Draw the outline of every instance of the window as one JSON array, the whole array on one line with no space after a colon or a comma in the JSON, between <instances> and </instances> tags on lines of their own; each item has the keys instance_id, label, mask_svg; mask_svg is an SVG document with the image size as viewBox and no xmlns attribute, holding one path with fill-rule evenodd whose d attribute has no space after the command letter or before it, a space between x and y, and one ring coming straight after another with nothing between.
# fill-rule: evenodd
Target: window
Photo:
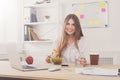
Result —
<instances>
[{"instance_id":1,"label":"window","mask_svg":"<svg viewBox=\"0 0 120 80\"><path fill-rule=\"evenodd\" d=\"M17 6L18 0L1 0L0 5L0 43L6 42L17 41L17 34L18 32L17 33L18 29L17 31L18 25L18 4Z\"/></svg>"},{"instance_id":2,"label":"window","mask_svg":"<svg viewBox=\"0 0 120 80\"><path fill-rule=\"evenodd\" d=\"M7 49L6 51L5 46L5 44L8 42L13 42L17 41L17 36L18 38L17 34L18 36L18 25L20 25L16 22L18 22L18 4L17 4L19 0L0 0L0 59L6 58Z\"/></svg>"}]
</instances>

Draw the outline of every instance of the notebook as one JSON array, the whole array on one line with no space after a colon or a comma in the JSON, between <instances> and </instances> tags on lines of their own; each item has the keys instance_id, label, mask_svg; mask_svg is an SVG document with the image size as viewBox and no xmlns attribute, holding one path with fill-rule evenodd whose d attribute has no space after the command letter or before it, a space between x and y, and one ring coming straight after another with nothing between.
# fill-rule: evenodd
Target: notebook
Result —
<instances>
[{"instance_id":1,"label":"notebook","mask_svg":"<svg viewBox=\"0 0 120 80\"><path fill-rule=\"evenodd\" d=\"M7 47L8 53L8 57L11 67L22 71L29 71L33 70L31 71L36 70L48 70L48 67L44 66L40 65L42 66L31 65L27 65L29 64L25 63L25 61L21 61L20 56L19 52L20 54L20 49L22 45L23 44L13 43L9 43Z\"/></svg>"},{"instance_id":2,"label":"notebook","mask_svg":"<svg viewBox=\"0 0 120 80\"><path fill-rule=\"evenodd\" d=\"M76 68L75 71L77 73L79 73L87 75L93 75L106 76L118 76L118 69L112 69L100 68L90 67L86 67L84 68Z\"/></svg>"}]
</instances>

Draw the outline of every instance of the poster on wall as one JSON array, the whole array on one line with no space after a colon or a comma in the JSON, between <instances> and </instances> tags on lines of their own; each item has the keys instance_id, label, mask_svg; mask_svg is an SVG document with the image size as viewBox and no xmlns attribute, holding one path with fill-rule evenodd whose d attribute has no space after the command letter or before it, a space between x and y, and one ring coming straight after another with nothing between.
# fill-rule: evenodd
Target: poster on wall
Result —
<instances>
[{"instance_id":1,"label":"poster on wall","mask_svg":"<svg viewBox=\"0 0 120 80\"><path fill-rule=\"evenodd\" d=\"M81 26L87 28L97 28L104 27L102 28L107 27L108 27L108 1L100 1L102 2L97 2L83 3L76 3L72 4L72 10L75 15L78 16L78 17L80 21Z\"/></svg>"}]
</instances>

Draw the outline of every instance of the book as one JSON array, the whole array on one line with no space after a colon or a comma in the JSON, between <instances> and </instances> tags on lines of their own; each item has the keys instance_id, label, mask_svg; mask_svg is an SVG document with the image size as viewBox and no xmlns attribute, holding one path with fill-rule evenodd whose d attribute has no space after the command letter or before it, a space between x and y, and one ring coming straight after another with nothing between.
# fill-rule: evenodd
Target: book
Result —
<instances>
[{"instance_id":1,"label":"book","mask_svg":"<svg viewBox=\"0 0 120 80\"><path fill-rule=\"evenodd\" d=\"M24 40L27 41L35 41L33 40L39 41L40 40L38 36L34 31L32 27L33 26L25 25L24 28Z\"/></svg>"},{"instance_id":2,"label":"book","mask_svg":"<svg viewBox=\"0 0 120 80\"><path fill-rule=\"evenodd\" d=\"M32 13L31 16L30 21L33 22L37 22L37 18L35 14Z\"/></svg>"},{"instance_id":3,"label":"book","mask_svg":"<svg viewBox=\"0 0 120 80\"><path fill-rule=\"evenodd\" d=\"M28 27L28 31L29 41L33 41L34 40L31 34L32 28L33 27Z\"/></svg>"},{"instance_id":4,"label":"book","mask_svg":"<svg viewBox=\"0 0 120 80\"><path fill-rule=\"evenodd\" d=\"M31 14L30 16L31 12L31 9L29 8L24 8L24 23L29 23L30 21L30 20Z\"/></svg>"},{"instance_id":5,"label":"book","mask_svg":"<svg viewBox=\"0 0 120 80\"><path fill-rule=\"evenodd\" d=\"M25 24L24 29L24 41L28 41L28 37L27 30L27 26Z\"/></svg>"},{"instance_id":6,"label":"book","mask_svg":"<svg viewBox=\"0 0 120 80\"><path fill-rule=\"evenodd\" d=\"M25 25L24 26L24 41L29 41L30 39L29 27L30 29L31 27L32 26Z\"/></svg>"},{"instance_id":7,"label":"book","mask_svg":"<svg viewBox=\"0 0 120 80\"><path fill-rule=\"evenodd\" d=\"M90 67L86 67L84 68L76 68L75 71L77 73L79 73L87 75L96 75L99 76L97 75L102 76L118 76L118 69L112 69L100 68Z\"/></svg>"},{"instance_id":8,"label":"book","mask_svg":"<svg viewBox=\"0 0 120 80\"><path fill-rule=\"evenodd\" d=\"M35 8L31 8L30 21L31 22L37 22L37 9Z\"/></svg>"},{"instance_id":9,"label":"book","mask_svg":"<svg viewBox=\"0 0 120 80\"><path fill-rule=\"evenodd\" d=\"M32 30L30 32L33 39L34 40L39 41L40 40L37 34Z\"/></svg>"}]
</instances>

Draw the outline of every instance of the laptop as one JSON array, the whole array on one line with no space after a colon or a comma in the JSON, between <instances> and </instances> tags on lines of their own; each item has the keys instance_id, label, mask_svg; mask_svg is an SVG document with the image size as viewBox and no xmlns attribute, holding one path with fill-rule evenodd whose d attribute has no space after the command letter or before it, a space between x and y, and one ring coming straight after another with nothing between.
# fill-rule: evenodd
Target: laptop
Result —
<instances>
[{"instance_id":1,"label":"laptop","mask_svg":"<svg viewBox=\"0 0 120 80\"><path fill-rule=\"evenodd\" d=\"M43 66L29 65L24 61L21 61L20 54L21 49L22 51L22 47L20 50L20 46L22 46L22 44L10 43L9 43L7 47L8 55L8 57L11 67L17 69L17 70L26 71L40 70L48 70L48 67Z\"/></svg>"}]
</instances>

